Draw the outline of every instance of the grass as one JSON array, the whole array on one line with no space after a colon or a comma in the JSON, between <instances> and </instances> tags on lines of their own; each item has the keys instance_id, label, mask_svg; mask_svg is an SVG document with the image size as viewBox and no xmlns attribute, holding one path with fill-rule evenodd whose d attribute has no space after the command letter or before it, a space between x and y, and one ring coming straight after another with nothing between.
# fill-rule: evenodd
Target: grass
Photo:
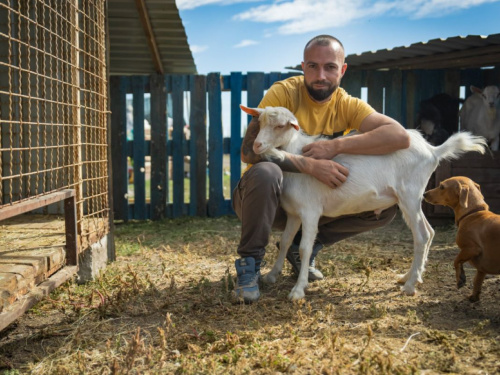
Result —
<instances>
[{"instance_id":1,"label":"grass","mask_svg":"<svg viewBox=\"0 0 500 375\"><path fill-rule=\"evenodd\" d=\"M310 285L305 300L293 303L286 298L295 280L288 265L276 285L261 287L262 299L254 305L237 305L232 298L235 251L239 238L240 224L233 216L212 219L186 218L156 222L133 222L117 225L116 238L118 257L96 280L84 285L68 283L59 288L0 335L0 367L4 374L274 374L284 373L305 374L482 374L499 372L500 338L500 313L498 309L499 278L494 277L486 279L480 303L471 304L466 300L474 270L466 267L468 285L458 291L454 285L452 262L457 250L454 244L455 228L438 228L424 280L416 297L403 296L395 282L396 275L409 269L412 257L412 237L400 219L387 227L342 242L321 252L317 261L327 279ZM274 245L268 245L266 272L276 257ZM278 239L274 233L271 244Z\"/></svg>"}]
</instances>

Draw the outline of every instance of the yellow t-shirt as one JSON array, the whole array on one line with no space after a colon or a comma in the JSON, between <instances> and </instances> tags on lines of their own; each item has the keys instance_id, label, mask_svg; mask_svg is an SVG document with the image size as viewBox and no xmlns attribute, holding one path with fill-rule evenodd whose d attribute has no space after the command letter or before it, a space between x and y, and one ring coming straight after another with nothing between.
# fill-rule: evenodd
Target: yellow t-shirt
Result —
<instances>
[{"instance_id":1,"label":"yellow t-shirt","mask_svg":"<svg viewBox=\"0 0 500 375\"><path fill-rule=\"evenodd\" d=\"M312 100L309 96L306 89L303 76L295 76L273 84L259 104L260 109L269 106L279 106L288 108L295 116L304 132L310 135L322 135L331 136L335 133L353 130L358 130L361 123L366 117L375 111L370 105L358 98L352 97L343 89L339 87L333 94L332 98L328 102L322 103L318 103Z\"/></svg>"}]
</instances>

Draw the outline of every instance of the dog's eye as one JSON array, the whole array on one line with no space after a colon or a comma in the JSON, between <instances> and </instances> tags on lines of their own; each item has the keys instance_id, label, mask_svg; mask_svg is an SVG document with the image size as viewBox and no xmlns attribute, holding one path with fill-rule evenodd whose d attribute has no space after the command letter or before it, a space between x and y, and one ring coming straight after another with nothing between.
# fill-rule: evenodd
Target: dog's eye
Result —
<instances>
[{"instance_id":1,"label":"dog's eye","mask_svg":"<svg viewBox=\"0 0 500 375\"><path fill-rule=\"evenodd\" d=\"M445 186L441 185L440 184L439 189L443 190L445 188L443 187Z\"/></svg>"}]
</instances>

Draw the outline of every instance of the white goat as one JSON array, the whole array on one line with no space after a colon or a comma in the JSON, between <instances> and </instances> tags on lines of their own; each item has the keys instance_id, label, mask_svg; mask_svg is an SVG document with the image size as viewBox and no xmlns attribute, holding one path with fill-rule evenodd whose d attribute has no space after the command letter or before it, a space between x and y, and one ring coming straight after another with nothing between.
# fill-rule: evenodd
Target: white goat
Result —
<instances>
[{"instance_id":1,"label":"white goat","mask_svg":"<svg viewBox=\"0 0 500 375\"><path fill-rule=\"evenodd\" d=\"M477 135L485 137L489 144L491 149L495 151L499 149L500 119L500 89L496 86L486 86L483 90L472 85L470 88L473 94L467 98L460 111L460 126L462 130L467 130Z\"/></svg>"},{"instance_id":2,"label":"white goat","mask_svg":"<svg viewBox=\"0 0 500 375\"><path fill-rule=\"evenodd\" d=\"M284 173L283 188L281 195L281 204L287 213L288 220L280 241L280 251L276 262L270 272L264 276L264 282L273 283L281 272L287 250L302 223L302 238L299 246L302 264L297 283L289 294L289 299L296 300L305 297L304 290L308 282L308 267L314 241L316 237L319 220L321 216L333 217L370 211L377 213L394 205L398 204L408 225L412 231L414 244L414 257L410 270L400 278L399 283L405 283L402 289L407 295L415 295L417 282L422 282L422 276L434 232L424 215L421 208L422 197L429 178L438 165L440 160L453 159L468 151L485 152L486 143L484 139L466 132L458 133L452 136L442 145L435 147L428 144L417 130L408 130L412 142L409 148L385 155L339 155L332 159L349 169L349 175L345 183L335 189L330 188L310 175L298 173ZM300 154L303 147L317 138L308 136L301 132L297 120L288 109L280 107L268 107L264 109L241 107L245 112L259 117L260 130L253 146L254 152L266 158L273 157L285 158L285 153Z\"/></svg>"}]
</instances>

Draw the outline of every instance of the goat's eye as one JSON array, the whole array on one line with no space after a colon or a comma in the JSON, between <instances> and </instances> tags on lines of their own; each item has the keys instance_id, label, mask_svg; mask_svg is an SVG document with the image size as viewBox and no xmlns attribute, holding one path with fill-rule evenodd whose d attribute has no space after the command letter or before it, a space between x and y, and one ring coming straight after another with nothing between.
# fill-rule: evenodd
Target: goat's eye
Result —
<instances>
[{"instance_id":1,"label":"goat's eye","mask_svg":"<svg viewBox=\"0 0 500 375\"><path fill-rule=\"evenodd\" d=\"M444 186L443 185L439 185L439 189L442 190L444 189Z\"/></svg>"},{"instance_id":2,"label":"goat's eye","mask_svg":"<svg viewBox=\"0 0 500 375\"><path fill-rule=\"evenodd\" d=\"M275 130L280 130L284 128L286 126L282 125L277 125L275 128Z\"/></svg>"}]
</instances>

